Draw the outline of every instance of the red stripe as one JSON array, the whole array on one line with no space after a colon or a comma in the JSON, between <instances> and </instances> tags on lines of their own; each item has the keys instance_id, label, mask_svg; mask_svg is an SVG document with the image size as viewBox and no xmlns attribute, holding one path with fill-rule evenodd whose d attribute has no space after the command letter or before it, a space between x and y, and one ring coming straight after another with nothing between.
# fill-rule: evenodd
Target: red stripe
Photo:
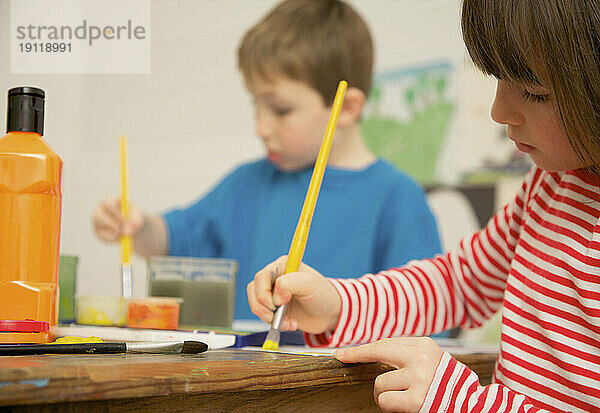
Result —
<instances>
[{"instance_id":1,"label":"red stripe","mask_svg":"<svg viewBox=\"0 0 600 413\"><path fill-rule=\"evenodd\" d=\"M446 290L448 294L449 303L447 308L445 329L453 328L459 325L466 320L466 310L463 301L458 298L463 295L460 284L456 281L456 274L451 265L452 258L451 253L447 253L445 257L446 261L439 259L435 260L433 263L441 275L443 279Z\"/></svg>"},{"instance_id":2,"label":"red stripe","mask_svg":"<svg viewBox=\"0 0 600 413\"><path fill-rule=\"evenodd\" d=\"M439 257L431 261L436 268L441 276L448 292L450 302L449 303L449 308L446 309L446 320L444 324L444 330L451 328L459 324L454 321L456 318L457 309L455 297L456 290L451 277L450 270L447 265L445 261ZM445 257L449 262L450 259L450 253L447 253Z\"/></svg>"},{"instance_id":3,"label":"red stripe","mask_svg":"<svg viewBox=\"0 0 600 413\"><path fill-rule=\"evenodd\" d=\"M514 269L512 273L520 280L541 294L553 298L566 304L580 309L586 315L592 317L600 317L600 308L594 308L584 305L581 298L587 299L594 302L598 302L598 292L591 290L582 290L570 279L565 278L549 272L526 260L521 256L517 256L514 260L520 263L533 273L538 275L545 280L552 281L564 287L560 291L556 286L552 289L544 287L534 282L527 277L521 274L518 270ZM568 293L578 295L574 297Z\"/></svg>"},{"instance_id":4,"label":"red stripe","mask_svg":"<svg viewBox=\"0 0 600 413\"><path fill-rule=\"evenodd\" d=\"M434 412L439 411L440 404L443 399L445 393L446 393L448 381L457 367L458 363L454 358L450 358L450 359L445 369L440 382L440 385L436 391L433 403L432 402L431 411Z\"/></svg>"},{"instance_id":5,"label":"red stripe","mask_svg":"<svg viewBox=\"0 0 600 413\"><path fill-rule=\"evenodd\" d=\"M529 252L544 261L550 262L564 270L567 274L571 275L575 278L579 279L583 281L598 284L600 279L597 275L593 274L585 273L572 266L568 263L562 260L559 260L553 255L548 254L542 250L538 249L528 242L522 239L520 242L520 245Z\"/></svg>"},{"instance_id":6,"label":"red stripe","mask_svg":"<svg viewBox=\"0 0 600 413\"><path fill-rule=\"evenodd\" d=\"M571 321L587 329L596 334L600 334L600 325L590 323L587 319L576 314L572 311L565 311L544 303L538 300L534 300L530 294L525 294L525 292L511 285L510 291L514 293L518 298L542 312L553 315L559 318ZM563 302L568 302L565 295L539 285L521 274L517 270L513 270L511 274L520 281L532 290L537 292L541 295ZM598 311L591 308L583 307L583 303L577 300L574 300L575 307L583 312L585 310L596 314Z\"/></svg>"},{"instance_id":7,"label":"red stripe","mask_svg":"<svg viewBox=\"0 0 600 413\"><path fill-rule=\"evenodd\" d=\"M560 180L560 187L571 190L584 196L585 197L598 201L597 187L591 186L595 189L591 190L583 187L573 182L568 181L564 180Z\"/></svg>"},{"instance_id":8,"label":"red stripe","mask_svg":"<svg viewBox=\"0 0 600 413\"><path fill-rule=\"evenodd\" d=\"M590 215L593 221L597 221L598 217L600 217L600 213L597 209L570 197L565 194L556 192L549 184L545 183L542 187L546 195L541 194L536 198L537 202L542 201L544 205L544 210L550 212L554 215L565 219L575 223L580 222L580 226L592 232L594 225L587 220L585 220L571 213L550 207L546 202L546 199L554 200L574 209Z\"/></svg>"},{"instance_id":9,"label":"red stripe","mask_svg":"<svg viewBox=\"0 0 600 413\"><path fill-rule=\"evenodd\" d=\"M498 386L487 386L487 391L491 392L492 387L496 390L495 393L494 401L491 406L490 405L489 411L498 411L504 400L504 392L502 387Z\"/></svg>"},{"instance_id":10,"label":"red stripe","mask_svg":"<svg viewBox=\"0 0 600 413\"><path fill-rule=\"evenodd\" d=\"M359 305L357 311L358 309L357 319L356 324L353 330L350 341L352 343L356 343L356 337L360 332L359 330L360 320L365 318L363 314L364 309L367 303L363 303L357 287L355 282L349 282L350 286L353 288L358 300Z\"/></svg>"},{"instance_id":11,"label":"red stripe","mask_svg":"<svg viewBox=\"0 0 600 413\"><path fill-rule=\"evenodd\" d=\"M577 389L581 393L593 396L598 393L596 389L580 384L576 384L564 379L561 375L543 368L533 363L528 362L509 353L504 353L504 358L520 366L529 371L534 372L557 383L559 383L571 388ZM586 406L589 411L598 408L579 399L560 392L553 388L550 388L531 379L522 376L512 371L506 370L507 373L519 378L518 382L534 390L552 397L552 398L560 400L573 406Z\"/></svg>"},{"instance_id":12,"label":"red stripe","mask_svg":"<svg viewBox=\"0 0 600 413\"><path fill-rule=\"evenodd\" d=\"M340 337L339 341L345 344L344 342L344 338L352 316L352 303L350 300L350 296L346 287L343 282L339 282L339 284L342 288L346 296L346 300L348 308L347 315L347 319L346 319L343 327L339 336Z\"/></svg>"},{"instance_id":13,"label":"red stripe","mask_svg":"<svg viewBox=\"0 0 600 413\"><path fill-rule=\"evenodd\" d=\"M509 271L511 258L507 256L505 252L496 241L493 236L490 230L490 226L486 226L485 230L486 232L486 238L489 244L504 261L504 264L501 265L502 270L507 273ZM494 234L500 236L510 249L511 252L514 253L514 245L508 245L508 241L498 225L498 218L499 217L495 216L493 222L493 226L495 230Z\"/></svg>"},{"instance_id":14,"label":"red stripe","mask_svg":"<svg viewBox=\"0 0 600 413\"><path fill-rule=\"evenodd\" d=\"M581 376L596 380L598 379L598 372L581 367L572 363L569 363L558 358L551 353L545 352L531 345L525 343L512 337L505 337L504 342L518 348L523 351L545 360L555 365L564 371L568 371ZM522 326L518 326L512 320L508 320L504 323L518 331L521 331L530 337L542 342L546 342L543 336L536 331ZM568 346L558 343L558 346L549 346L553 351L563 349ZM565 350L561 352L568 354Z\"/></svg>"},{"instance_id":15,"label":"red stripe","mask_svg":"<svg viewBox=\"0 0 600 413\"><path fill-rule=\"evenodd\" d=\"M559 326L561 325L550 323L540 319L534 315L525 311L522 307L512 303L508 299L504 303L504 307L512 311L519 316L525 319L537 324L544 330L549 330L591 347L600 348L600 343L592 337L579 333L574 332L570 329ZM600 365L600 361L593 356L585 352L571 352L576 350L571 347L565 347L563 351L589 361ZM515 288L509 285L509 292L523 296L525 295ZM552 343L552 347L556 347L558 343L544 336L544 342ZM508 322L508 318L505 317L504 323ZM544 310L538 311L543 314ZM536 306L530 303L528 303L531 305Z\"/></svg>"},{"instance_id":16,"label":"red stripe","mask_svg":"<svg viewBox=\"0 0 600 413\"><path fill-rule=\"evenodd\" d=\"M559 251L563 252L567 254L576 261L580 262L593 267L600 267L600 259L592 258L594 257L584 255L579 252L568 245L562 243L536 232L534 229L527 225L523 228L531 237L535 239L541 244L545 246L551 247Z\"/></svg>"},{"instance_id":17,"label":"red stripe","mask_svg":"<svg viewBox=\"0 0 600 413\"><path fill-rule=\"evenodd\" d=\"M594 229L594 225L587 225L588 228L583 227L580 222L576 222L576 217L571 215L565 216L560 216L549 211L545 208L552 209L552 208L542 206L543 201L539 200L540 206L546 210L543 211L546 215L551 214L556 217L565 221L571 222L573 224L581 227L580 231L583 233L587 233L587 238L574 231L566 227L555 224L541 217L537 212L532 210L530 213L530 217L540 226L547 229L552 232L555 232L569 238L574 242L580 245L584 248L587 248L590 239ZM526 225L530 226L532 225L528 224Z\"/></svg>"},{"instance_id":18,"label":"red stripe","mask_svg":"<svg viewBox=\"0 0 600 413\"><path fill-rule=\"evenodd\" d=\"M526 396L524 402L519 403L520 409L517 411L524 411L524 405L535 405L536 408L541 408L553 412L557 411L556 406L551 405L541 401L535 398L530 396ZM521 376L509 371L502 366L499 366L498 368L506 378L516 382L524 384L522 380L520 380ZM514 410L510 407L515 405L516 400L515 399L516 396L521 394L509 390L507 394L509 402L507 411L512 411ZM541 392L543 394L547 393Z\"/></svg>"},{"instance_id":19,"label":"red stripe","mask_svg":"<svg viewBox=\"0 0 600 413\"><path fill-rule=\"evenodd\" d=\"M481 252L488 262L500 272L504 274L507 274L509 270L508 266L509 265L505 266L500 263L494 258L492 256L484 246L484 239L487 245L489 244L491 239L488 226L483 231L478 234L477 238L477 244L479 247ZM505 277L497 275L492 273L488 270L484 269L484 273L489 277L495 280L502 282L505 280ZM489 283L491 289L498 289L498 288ZM484 237L480 235L486 235Z\"/></svg>"},{"instance_id":20,"label":"red stripe","mask_svg":"<svg viewBox=\"0 0 600 413\"><path fill-rule=\"evenodd\" d=\"M458 396L462 388L465 384L470 374L470 370L463 368L461 373L458 379L450 396L449 400L449 404L446 411L454 411Z\"/></svg>"},{"instance_id":21,"label":"red stripe","mask_svg":"<svg viewBox=\"0 0 600 413\"><path fill-rule=\"evenodd\" d=\"M486 395L487 397L489 387L487 387L485 391L477 395L477 402L471 407L471 411L478 412L483 412L486 400Z\"/></svg>"},{"instance_id":22,"label":"red stripe","mask_svg":"<svg viewBox=\"0 0 600 413\"><path fill-rule=\"evenodd\" d=\"M468 386L466 393L466 397L462 406L461 407L460 411L466 413L472 411L469 407L469 403L471 399L475 396L478 388L478 383L474 381Z\"/></svg>"},{"instance_id":23,"label":"red stripe","mask_svg":"<svg viewBox=\"0 0 600 413\"><path fill-rule=\"evenodd\" d=\"M433 318L435 318L435 306L436 304L435 295L432 294L433 296L434 303L430 305L430 301L429 297L427 293L428 292L425 284L427 283L431 286L430 282L420 269L421 268L416 267L414 268L415 272L413 274L417 283L418 283L421 293L423 297L423 305L421 305L417 314L421 313L421 318L425 317L424 330L424 335L432 334L431 333L434 328L430 328L430 318L429 313L432 308L434 314ZM416 272L420 273L417 276Z\"/></svg>"},{"instance_id":24,"label":"red stripe","mask_svg":"<svg viewBox=\"0 0 600 413\"><path fill-rule=\"evenodd\" d=\"M367 342L369 342L373 341L372 339L377 318L379 309L379 300L376 287L375 282L371 277L366 278L371 284L373 288L374 293L372 297L374 309L373 314L371 321L371 326L370 331ZM365 335L363 335L364 339Z\"/></svg>"},{"instance_id":25,"label":"red stripe","mask_svg":"<svg viewBox=\"0 0 600 413\"><path fill-rule=\"evenodd\" d=\"M594 194L593 192L583 188L571 182L564 180L551 184L546 182L541 186L547 198L554 199L583 212L596 217L596 219L600 216L599 211L595 208L585 203L579 201L571 195L566 192L571 191L584 197L592 199Z\"/></svg>"},{"instance_id":26,"label":"red stripe","mask_svg":"<svg viewBox=\"0 0 600 413\"><path fill-rule=\"evenodd\" d=\"M374 336L373 339L376 340L383 338L383 332L386 328L388 324L391 312L389 311L390 306L389 304L390 298L390 292L392 293L393 299L396 304L396 312L398 312L398 298L396 288L394 288L395 284L392 282L392 278L386 274L381 275L387 280L390 285L391 292L386 288L384 290L386 297L387 302L388 302L386 307L388 311L385 311L385 317L382 326L380 334L378 336ZM394 318L394 326L397 325L398 315L396 314L391 314ZM406 311L405 318L406 323L407 315L408 311Z\"/></svg>"},{"instance_id":27,"label":"red stripe","mask_svg":"<svg viewBox=\"0 0 600 413\"><path fill-rule=\"evenodd\" d=\"M531 178L531 183L529 186L529 191L528 195L527 204L529 203L531 199L531 195L537 188L542 179L542 170L536 167L533 176L532 180Z\"/></svg>"},{"instance_id":28,"label":"red stripe","mask_svg":"<svg viewBox=\"0 0 600 413\"><path fill-rule=\"evenodd\" d=\"M463 281L465 285L462 286L465 300L467 304L465 307L468 311L468 313L476 313L480 319L484 318L483 312L477 303L476 303L467 295L466 291L468 290L478 296L477 291L474 287L469 276L472 275L470 267L467 261L463 257L459 257L460 264L460 281Z\"/></svg>"},{"instance_id":29,"label":"red stripe","mask_svg":"<svg viewBox=\"0 0 600 413\"><path fill-rule=\"evenodd\" d=\"M523 209L524 206L523 201L520 197L517 197L515 200L515 204L521 209Z\"/></svg>"},{"instance_id":30,"label":"red stripe","mask_svg":"<svg viewBox=\"0 0 600 413\"><path fill-rule=\"evenodd\" d=\"M407 269L406 273L412 277L406 277L406 279L411 286L412 294L415 298L416 304L418 307L419 303L419 298L416 292L416 288L412 280L415 276L411 269ZM416 320L422 313L419 308L416 308L415 315L414 314L415 319L412 319L412 328L408 331L408 335L415 335L418 324ZM408 307L406 312L408 315ZM407 301L407 305L409 304Z\"/></svg>"},{"instance_id":31,"label":"red stripe","mask_svg":"<svg viewBox=\"0 0 600 413\"><path fill-rule=\"evenodd\" d=\"M404 302L405 302L407 307L408 307L408 297L407 293L404 288L404 287L400 281L397 281L392 284L400 288L404 298ZM406 328L408 321L408 308L406 308L404 310L404 317L402 327L402 331L398 335L406 335ZM397 328L398 324L399 317L400 316L396 315L392 330L391 331L393 336ZM396 277L404 276L403 272L396 275ZM397 291L395 297L399 306L399 301L397 298ZM391 280L394 279L391 277L387 277ZM398 311L398 306L397 309Z\"/></svg>"}]
</instances>

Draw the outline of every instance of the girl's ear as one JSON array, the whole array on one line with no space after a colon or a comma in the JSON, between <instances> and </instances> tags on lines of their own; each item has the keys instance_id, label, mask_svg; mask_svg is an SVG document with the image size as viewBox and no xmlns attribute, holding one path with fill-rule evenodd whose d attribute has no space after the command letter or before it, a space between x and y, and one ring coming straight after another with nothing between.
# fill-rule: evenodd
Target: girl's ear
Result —
<instances>
[{"instance_id":1,"label":"girl's ear","mask_svg":"<svg viewBox=\"0 0 600 413\"><path fill-rule=\"evenodd\" d=\"M363 92L359 89L355 87L348 87L346 91L342 108L338 120L338 125L342 127L346 127L358 122L363 108L366 102L366 98Z\"/></svg>"}]
</instances>

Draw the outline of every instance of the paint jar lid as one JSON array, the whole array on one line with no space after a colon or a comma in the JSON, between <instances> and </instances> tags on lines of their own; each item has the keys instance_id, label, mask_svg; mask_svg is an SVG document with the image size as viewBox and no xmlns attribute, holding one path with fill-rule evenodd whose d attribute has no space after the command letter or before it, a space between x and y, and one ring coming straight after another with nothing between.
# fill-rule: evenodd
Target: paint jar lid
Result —
<instances>
[{"instance_id":1,"label":"paint jar lid","mask_svg":"<svg viewBox=\"0 0 600 413\"><path fill-rule=\"evenodd\" d=\"M7 133L16 131L25 132L34 132L43 135L44 119L44 105L45 93L42 89L26 86L11 88L8 92L7 121Z\"/></svg>"},{"instance_id":2,"label":"paint jar lid","mask_svg":"<svg viewBox=\"0 0 600 413\"><path fill-rule=\"evenodd\" d=\"M15 332L45 332L49 331L49 323L44 321L37 321L28 319L26 320L0 320L0 333Z\"/></svg>"}]
</instances>

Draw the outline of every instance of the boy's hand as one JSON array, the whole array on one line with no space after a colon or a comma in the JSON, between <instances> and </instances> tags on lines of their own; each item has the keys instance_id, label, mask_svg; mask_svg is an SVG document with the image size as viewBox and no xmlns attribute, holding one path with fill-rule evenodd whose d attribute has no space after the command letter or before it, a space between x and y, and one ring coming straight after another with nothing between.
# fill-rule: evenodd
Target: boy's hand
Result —
<instances>
[{"instance_id":1,"label":"boy's hand","mask_svg":"<svg viewBox=\"0 0 600 413\"><path fill-rule=\"evenodd\" d=\"M341 307L341 300L334 286L319 273L307 265L301 264L299 272L283 274L287 260L287 256L283 256L267 266L256 274L254 281L248 284L247 290L250 307L255 314L267 323L271 323L276 307L288 303L286 313L281 326L282 330L294 330L299 329L310 333L317 334L332 330L336 327Z\"/></svg>"},{"instance_id":2,"label":"boy's hand","mask_svg":"<svg viewBox=\"0 0 600 413\"><path fill-rule=\"evenodd\" d=\"M374 388L374 400L382 410L392 412L418 412L422 407L438 366L443 354L442 349L431 339L427 337L403 337L383 340L357 347L337 350L334 357L345 363L368 362L381 362L389 365L397 369L380 375L376 378Z\"/></svg>"},{"instance_id":3,"label":"boy's hand","mask_svg":"<svg viewBox=\"0 0 600 413\"><path fill-rule=\"evenodd\" d=\"M93 214L93 224L95 232L102 240L110 242L118 241L122 235L127 235L134 236L144 224L144 215L142 210L130 204L130 217L126 220L121 216L120 199L115 197L104 200L95 210Z\"/></svg>"}]
</instances>

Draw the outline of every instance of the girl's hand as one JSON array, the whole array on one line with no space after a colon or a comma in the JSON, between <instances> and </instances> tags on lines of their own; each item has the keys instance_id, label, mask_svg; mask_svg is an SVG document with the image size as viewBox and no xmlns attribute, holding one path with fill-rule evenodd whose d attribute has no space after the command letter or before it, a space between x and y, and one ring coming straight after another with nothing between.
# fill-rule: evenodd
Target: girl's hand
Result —
<instances>
[{"instance_id":1,"label":"girl's hand","mask_svg":"<svg viewBox=\"0 0 600 413\"><path fill-rule=\"evenodd\" d=\"M299 272L283 274L287 260L287 256L282 256L257 273L254 280L247 287L249 303L253 312L265 322L271 323L276 307L288 303L284 319L281 326L281 330L294 330L299 329L310 333L317 334L332 330L336 327L341 307L341 300L334 286L318 272L307 265L301 264Z\"/></svg>"},{"instance_id":2,"label":"girl's hand","mask_svg":"<svg viewBox=\"0 0 600 413\"><path fill-rule=\"evenodd\" d=\"M422 407L438 366L443 354L442 349L431 339L427 337L405 337L388 339L356 347L341 349L335 352L335 358L345 363L368 362L381 362L389 365L397 369L380 375L376 378L374 388L374 398L377 405L386 412L418 412Z\"/></svg>"},{"instance_id":3,"label":"girl's hand","mask_svg":"<svg viewBox=\"0 0 600 413\"><path fill-rule=\"evenodd\" d=\"M122 235L127 235L134 236L144 224L144 215L141 209L132 205L130 207L130 217L125 220L121 214L120 203L120 198L115 197L104 200L95 210L93 214L93 226L98 237L105 241L112 242L118 241Z\"/></svg>"}]
</instances>

